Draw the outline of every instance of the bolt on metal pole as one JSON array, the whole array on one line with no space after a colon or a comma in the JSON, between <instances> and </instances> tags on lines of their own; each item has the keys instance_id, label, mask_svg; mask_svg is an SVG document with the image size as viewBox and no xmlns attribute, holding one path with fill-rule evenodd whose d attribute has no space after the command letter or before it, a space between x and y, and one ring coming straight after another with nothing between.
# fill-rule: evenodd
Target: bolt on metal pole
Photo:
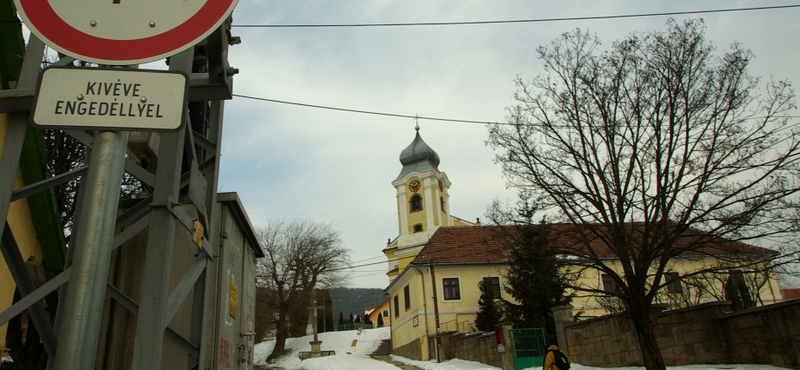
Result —
<instances>
[{"instance_id":1,"label":"bolt on metal pole","mask_svg":"<svg viewBox=\"0 0 800 370\"><path fill-rule=\"evenodd\" d=\"M72 271L64 302L64 314L58 336L54 368L61 370L81 370L94 369L103 307L108 276L120 191L127 142L128 132L97 131L90 156L90 166L81 191L86 191L75 238Z\"/></svg>"}]
</instances>

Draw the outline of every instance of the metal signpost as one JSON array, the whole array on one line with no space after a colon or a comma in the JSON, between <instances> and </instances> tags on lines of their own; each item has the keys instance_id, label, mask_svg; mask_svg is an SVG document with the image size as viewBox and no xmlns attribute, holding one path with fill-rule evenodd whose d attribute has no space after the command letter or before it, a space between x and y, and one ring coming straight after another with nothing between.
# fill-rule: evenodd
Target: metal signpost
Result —
<instances>
[{"instance_id":1,"label":"metal signpost","mask_svg":"<svg viewBox=\"0 0 800 370\"><path fill-rule=\"evenodd\" d=\"M155 190L148 202L152 206L143 291L138 307L127 306L138 314L133 369L161 368L163 341L165 335L181 344L199 363L197 325L193 323L192 338L181 338L168 329L172 307L183 297L170 295L165 281L169 281L172 238L181 219L180 206L175 206L181 186L182 164L188 154L192 173L200 172L207 177L200 188L209 190L193 201L201 209L210 212L215 200L222 106L220 101L205 102L206 119L217 121L210 124L198 123L199 132L210 137L202 142L204 149L185 150L184 146L194 145L196 131L187 126L188 74L193 73L194 45L206 39L209 51L207 56L208 73L202 95L207 97L217 91L225 92L218 99L229 99L230 86L224 52L230 38L223 26L238 0L155 1L150 0L14 0L17 10L32 33L29 49L42 41L67 56L61 65L76 59L106 65L129 66L173 56L169 72L140 71L128 69L52 68L42 72L31 118L35 125L46 127L96 130L93 136L79 135L79 140L91 146L89 169L81 186L83 203L71 243L72 267L56 279L62 283L69 279L68 289L58 308L61 312L54 361L51 353L50 369L73 370L94 368L103 304L108 288L107 283L113 240L121 216L117 216L121 176L124 168L144 177ZM143 131L162 131L163 161L154 177L126 160L128 130ZM42 59L40 47L26 57L25 63L29 68ZM195 276L178 286L204 286ZM195 295L195 311L202 308L202 292ZM22 87L31 86L28 73L20 79ZM5 144L22 135L10 130ZM3 154L2 163L10 165L14 157ZM7 200L0 200L0 210L8 208ZM5 151L20 150L7 144ZM13 111L24 111L13 105Z\"/></svg>"}]
</instances>

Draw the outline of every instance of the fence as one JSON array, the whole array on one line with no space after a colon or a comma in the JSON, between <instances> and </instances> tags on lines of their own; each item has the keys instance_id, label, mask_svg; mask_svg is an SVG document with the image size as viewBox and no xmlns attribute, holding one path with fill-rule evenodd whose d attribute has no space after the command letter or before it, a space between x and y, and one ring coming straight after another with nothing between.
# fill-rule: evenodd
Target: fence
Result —
<instances>
[{"instance_id":1,"label":"fence","mask_svg":"<svg viewBox=\"0 0 800 370\"><path fill-rule=\"evenodd\" d=\"M371 329L375 327L370 323L341 323L337 325L336 330L337 331L356 330L360 328L367 329Z\"/></svg>"},{"instance_id":2,"label":"fence","mask_svg":"<svg viewBox=\"0 0 800 370\"><path fill-rule=\"evenodd\" d=\"M440 331L445 332L455 332L459 333L476 332L477 330L474 324L474 321L462 321L452 320L440 324Z\"/></svg>"},{"instance_id":3,"label":"fence","mask_svg":"<svg viewBox=\"0 0 800 370\"><path fill-rule=\"evenodd\" d=\"M545 348L547 347L545 331L541 328L528 328L526 329L511 329L509 332L510 342L512 345L512 351L515 369L521 369L533 367L542 364L545 354Z\"/></svg>"},{"instance_id":4,"label":"fence","mask_svg":"<svg viewBox=\"0 0 800 370\"><path fill-rule=\"evenodd\" d=\"M515 369L515 363L519 369L541 364L541 354L546 346L543 342L556 341L552 336L545 336L542 329L512 329L510 323L504 323L501 330L495 332L455 331L443 332L439 337L441 345L441 360L457 358L466 360L479 362L509 370ZM407 348L399 348L392 351L396 354L406 356L419 356L421 352L412 350L414 346L403 346ZM534 330L539 330L536 334L539 339L524 338L520 339L521 334ZM432 355L436 353L434 337L430 337L428 341L429 350ZM419 349L419 341L414 345ZM530 363L524 362L534 358ZM420 357L409 357L418 359Z\"/></svg>"}]
</instances>

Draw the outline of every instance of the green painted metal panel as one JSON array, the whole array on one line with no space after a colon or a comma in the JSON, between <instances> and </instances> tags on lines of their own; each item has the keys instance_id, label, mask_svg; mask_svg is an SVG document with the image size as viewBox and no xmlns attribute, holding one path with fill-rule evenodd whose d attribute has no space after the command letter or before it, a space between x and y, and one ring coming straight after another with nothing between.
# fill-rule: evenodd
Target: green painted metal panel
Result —
<instances>
[{"instance_id":1,"label":"green painted metal panel","mask_svg":"<svg viewBox=\"0 0 800 370\"><path fill-rule=\"evenodd\" d=\"M514 329L510 330L510 334L515 370L519 370L542 365L547 345L545 338L545 332L543 328L527 328L525 329Z\"/></svg>"},{"instance_id":2,"label":"green painted metal panel","mask_svg":"<svg viewBox=\"0 0 800 370\"><path fill-rule=\"evenodd\" d=\"M2 79L2 88L7 89L11 87L9 81L17 81L19 75L23 57L25 52L21 23L17 16L12 0L0 0L0 79Z\"/></svg>"},{"instance_id":3,"label":"green painted metal panel","mask_svg":"<svg viewBox=\"0 0 800 370\"><path fill-rule=\"evenodd\" d=\"M43 262L48 280L63 270L66 252L66 244L54 194L53 189L49 189L28 197L28 205L30 209L33 223L43 254ZM13 82L18 80L23 60L25 49L21 26L12 1L8 0L0 0L0 78L3 90L13 87ZM20 160L19 166L26 184L31 184L45 179L51 176L46 166L47 156L41 132L29 127L26 133Z\"/></svg>"},{"instance_id":4,"label":"green painted metal panel","mask_svg":"<svg viewBox=\"0 0 800 370\"><path fill-rule=\"evenodd\" d=\"M61 220L58 211L54 190L52 188L28 196L28 205L32 216L32 220L43 254L43 264L48 281L63 270L66 256L66 243ZM46 167L47 156L42 132L29 126L25 136L22 154L20 160L20 167L25 183L30 184L49 178L50 174Z\"/></svg>"}]
</instances>

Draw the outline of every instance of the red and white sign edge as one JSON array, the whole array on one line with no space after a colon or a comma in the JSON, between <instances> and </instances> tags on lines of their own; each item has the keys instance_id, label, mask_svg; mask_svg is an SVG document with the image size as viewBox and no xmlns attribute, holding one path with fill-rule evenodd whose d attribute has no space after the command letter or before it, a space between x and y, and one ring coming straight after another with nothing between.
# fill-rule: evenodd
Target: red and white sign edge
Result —
<instances>
[{"instance_id":1,"label":"red and white sign edge","mask_svg":"<svg viewBox=\"0 0 800 370\"><path fill-rule=\"evenodd\" d=\"M152 62L178 53L200 42L220 26L230 15L239 0L209 0L194 14L181 24L154 36L123 40L106 38L90 35L81 31L61 18L52 7L51 2L68 0L14 0L17 9L27 27L47 45L63 53L79 60L110 65L126 65Z\"/></svg>"}]
</instances>

